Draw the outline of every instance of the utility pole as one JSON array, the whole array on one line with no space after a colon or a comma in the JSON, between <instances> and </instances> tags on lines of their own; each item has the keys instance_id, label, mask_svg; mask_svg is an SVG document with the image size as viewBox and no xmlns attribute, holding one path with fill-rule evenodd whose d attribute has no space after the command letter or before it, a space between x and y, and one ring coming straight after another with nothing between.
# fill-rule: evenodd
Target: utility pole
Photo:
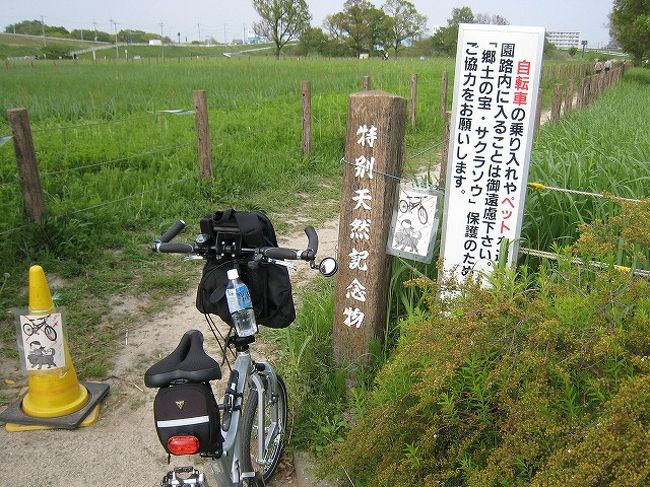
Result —
<instances>
[{"instance_id":1,"label":"utility pole","mask_svg":"<svg viewBox=\"0 0 650 487\"><path fill-rule=\"evenodd\" d=\"M45 31L44 16L40 15L41 21L42 30L43 44L46 45L47 45L46 37L45 35Z\"/></svg>"},{"instance_id":2,"label":"utility pole","mask_svg":"<svg viewBox=\"0 0 650 487\"><path fill-rule=\"evenodd\" d=\"M163 63L164 61L164 41L163 26L164 26L163 22L160 22L160 26L161 42L161 56Z\"/></svg>"},{"instance_id":3,"label":"utility pole","mask_svg":"<svg viewBox=\"0 0 650 487\"><path fill-rule=\"evenodd\" d=\"M13 29L13 33L14 35L16 34L15 23L15 21L12 25Z\"/></svg>"},{"instance_id":4,"label":"utility pole","mask_svg":"<svg viewBox=\"0 0 650 487\"><path fill-rule=\"evenodd\" d=\"M198 33L198 39L200 45L201 42L201 38L200 23L197 23Z\"/></svg>"},{"instance_id":5,"label":"utility pole","mask_svg":"<svg viewBox=\"0 0 650 487\"><path fill-rule=\"evenodd\" d=\"M224 44L227 44L226 35L227 24L224 23L223 25L224 35Z\"/></svg>"},{"instance_id":6,"label":"utility pole","mask_svg":"<svg viewBox=\"0 0 650 487\"><path fill-rule=\"evenodd\" d=\"M181 34L179 31L177 34L178 39L178 43L180 46L181 40Z\"/></svg>"},{"instance_id":7,"label":"utility pole","mask_svg":"<svg viewBox=\"0 0 650 487\"><path fill-rule=\"evenodd\" d=\"M112 18L108 20L110 21L109 22L113 24L115 41L116 57L116 61L120 60L119 59L119 51L117 39L117 22L115 22Z\"/></svg>"},{"instance_id":8,"label":"utility pole","mask_svg":"<svg viewBox=\"0 0 650 487\"><path fill-rule=\"evenodd\" d=\"M97 27L97 22L95 21L93 21L94 30L95 32L94 41L96 42L98 40Z\"/></svg>"},{"instance_id":9,"label":"utility pole","mask_svg":"<svg viewBox=\"0 0 650 487\"><path fill-rule=\"evenodd\" d=\"M247 36L246 25L244 22L243 27L243 44L247 44Z\"/></svg>"}]
</instances>

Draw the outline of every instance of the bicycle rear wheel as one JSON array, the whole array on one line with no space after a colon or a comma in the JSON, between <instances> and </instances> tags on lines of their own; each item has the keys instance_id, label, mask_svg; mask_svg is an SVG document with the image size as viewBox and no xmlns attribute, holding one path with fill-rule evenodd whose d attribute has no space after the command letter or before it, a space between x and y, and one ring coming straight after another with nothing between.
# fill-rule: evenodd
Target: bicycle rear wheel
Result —
<instances>
[{"instance_id":1,"label":"bicycle rear wheel","mask_svg":"<svg viewBox=\"0 0 650 487\"><path fill-rule=\"evenodd\" d=\"M277 408L277 415L278 427L275 436L266 441L267 446L264 450L264 465L256 463L259 432L257 427L258 413L258 391L253 389L250 390L243 414L242 433L242 471L247 472L253 471L259 472L265 482L271 478L277 468L283 450L288 417L288 400L286 387L282 378L277 376L276 400L272 401L268 390L265 391L264 431L264 436L270 434L273 426L272 408Z\"/></svg>"}]
</instances>

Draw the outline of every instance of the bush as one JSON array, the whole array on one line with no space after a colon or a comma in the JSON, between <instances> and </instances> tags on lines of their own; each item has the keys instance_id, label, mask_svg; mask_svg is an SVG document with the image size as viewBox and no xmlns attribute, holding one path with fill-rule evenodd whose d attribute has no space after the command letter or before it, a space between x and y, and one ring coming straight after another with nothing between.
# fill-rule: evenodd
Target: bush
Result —
<instances>
[{"instance_id":1,"label":"bush","mask_svg":"<svg viewBox=\"0 0 650 487\"><path fill-rule=\"evenodd\" d=\"M453 303L438 299L437 284L425 279L418 281L427 296L427 309L414 312L402 325L397 350L378 375L365 410L344 441L330 447L323 466L324 472L342 467L363 486L457 485L480 486L541 485L647 485L650 481L650 345L650 283L612 267L601 269L573 265L570 258L596 249L606 231L601 223L583 229L581 241L555 266L544 265L535 276L499 267L492 278L492 290L467 284ZM643 225L623 239L629 253L646 244L647 222L641 223L650 206L649 202L624 207L621 219ZM610 235L620 235L620 228L611 227Z\"/></svg>"}]
</instances>

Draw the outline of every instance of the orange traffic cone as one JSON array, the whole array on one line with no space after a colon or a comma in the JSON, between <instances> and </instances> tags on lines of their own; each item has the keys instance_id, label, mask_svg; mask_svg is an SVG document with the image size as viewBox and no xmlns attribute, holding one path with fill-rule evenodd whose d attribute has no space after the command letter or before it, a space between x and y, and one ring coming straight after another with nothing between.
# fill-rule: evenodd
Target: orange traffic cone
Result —
<instances>
[{"instance_id":1,"label":"orange traffic cone","mask_svg":"<svg viewBox=\"0 0 650 487\"><path fill-rule=\"evenodd\" d=\"M105 397L109 388L108 384L79 383L66 340L62 337L64 364L60 367L49 370L29 370L28 391L26 395L11 405L0 416L0 420L6 421L6 431L17 431L53 428L66 428L70 429L91 424L97 419L99 412L99 401ZM44 317L57 313L54 305L42 266L32 266L29 271L29 304L28 313L29 317Z\"/></svg>"}]
</instances>

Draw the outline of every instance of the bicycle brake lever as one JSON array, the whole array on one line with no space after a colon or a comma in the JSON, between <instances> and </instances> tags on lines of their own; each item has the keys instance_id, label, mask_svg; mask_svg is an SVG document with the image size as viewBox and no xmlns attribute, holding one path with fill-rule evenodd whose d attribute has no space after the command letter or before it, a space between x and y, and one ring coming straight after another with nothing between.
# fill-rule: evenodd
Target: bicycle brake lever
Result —
<instances>
[{"instance_id":1,"label":"bicycle brake lever","mask_svg":"<svg viewBox=\"0 0 650 487\"><path fill-rule=\"evenodd\" d=\"M183 258L183 262L184 261L203 260L203 257L198 255L190 255Z\"/></svg>"},{"instance_id":2,"label":"bicycle brake lever","mask_svg":"<svg viewBox=\"0 0 650 487\"><path fill-rule=\"evenodd\" d=\"M266 260L270 263L283 266L293 270L297 270L297 266L291 263L285 261L269 258Z\"/></svg>"}]
</instances>

